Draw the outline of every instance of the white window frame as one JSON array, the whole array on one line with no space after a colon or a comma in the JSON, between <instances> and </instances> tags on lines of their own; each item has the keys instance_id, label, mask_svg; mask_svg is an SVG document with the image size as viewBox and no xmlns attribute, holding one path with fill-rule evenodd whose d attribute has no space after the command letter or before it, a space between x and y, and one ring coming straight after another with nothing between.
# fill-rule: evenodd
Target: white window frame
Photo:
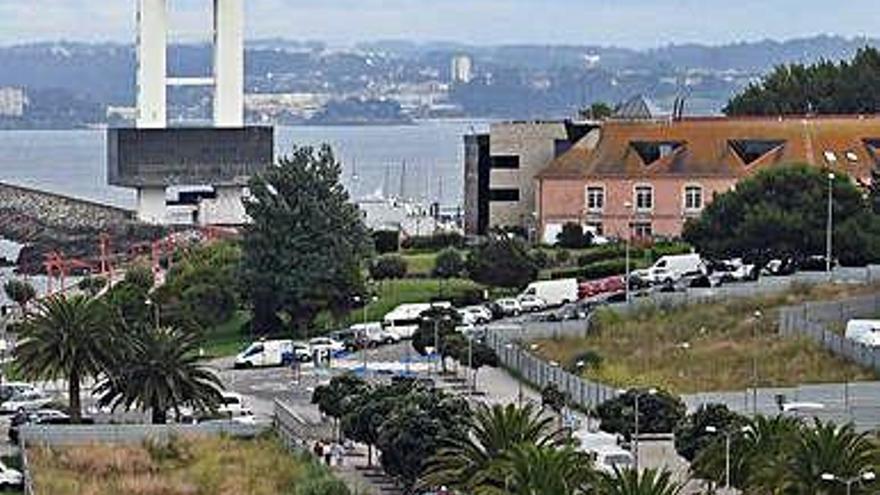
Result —
<instances>
[{"instance_id":1,"label":"white window frame","mask_svg":"<svg viewBox=\"0 0 880 495\"><path fill-rule=\"evenodd\" d=\"M633 238L642 239L654 238L654 231L653 222L649 220L635 220L630 223L630 233ZM638 227L644 227L651 232L646 236L641 236L638 231Z\"/></svg>"},{"instance_id":2,"label":"white window frame","mask_svg":"<svg viewBox=\"0 0 880 495\"><path fill-rule=\"evenodd\" d=\"M606 190L604 184L589 184L585 186L585 204L587 212L603 212L605 208L606 202ZM598 189L600 192L600 201L601 205L597 207L591 206L591 199L590 190L593 189Z\"/></svg>"},{"instance_id":3,"label":"white window frame","mask_svg":"<svg viewBox=\"0 0 880 495\"><path fill-rule=\"evenodd\" d=\"M689 183L684 185L682 192L682 200L683 210L689 212L697 212L702 210L705 205L705 190L702 185L695 183ZM699 206L689 206L688 203L689 197L688 193L690 189L697 189L699 192Z\"/></svg>"},{"instance_id":4,"label":"white window frame","mask_svg":"<svg viewBox=\"0 0 880 495\"><path fill-rule=\"evenodd\" d=\"M655 204L655 191L653 185L649 184L634 184L632 192L632 202L635 212L650 212L654 210ZM639 206L639 189L648 189L650 192L650 206L648 207Z\"/></svg>"}]
</instances>

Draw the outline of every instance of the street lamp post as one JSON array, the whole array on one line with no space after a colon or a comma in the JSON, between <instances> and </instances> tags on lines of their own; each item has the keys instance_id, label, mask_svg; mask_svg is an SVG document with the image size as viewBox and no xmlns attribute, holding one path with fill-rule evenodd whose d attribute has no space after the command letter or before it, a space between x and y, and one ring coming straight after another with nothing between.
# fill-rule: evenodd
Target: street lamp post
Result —
<instances>
[{"instance_id":1,"label":"street lamp post","mask_svg":"<svg viewBox=\"0 0 880 495\"><path fill-rule=\"evenodd\" d=\"M624 206L627 211L626 217L625 255L625 299L628 306L631 301L630 278L631 277L630 270L630 248L632 232L632 202L625 202Z\"/></svg>"},{"instance_id":2,"label":"street lamp post","mask_svg":"<svg viewBox=\"0 0 880 495\"><path fill-rule=\"evenodd\" d=\"M827 177L828 179L828 188L827 217L826 240L826 270L831 278L832 276L832 253L833 231L833 184L835 177L835 173L829 173Z\"/></svg>"},{"instance_id":3,"label":"street lamp post","mask_svg":"<svg viewBox=\"0 0 880 495\"><path fill-rule=\"evenodd\" d=\"M752 351L752 382L753 388L752 392L753 398L753 416L757 416L757 411L758 379L758 368L757 351ZM753 336L752 334L753 341L757 341L758 326L762 317L762 313L760 310L756 310L753 315L755 321L753 327Z\"/></svg>"},{"instance_id":4,"label":"street lamp post","mask_svg":"<svg viewBox=\"0 0 880 495\"><path fill-rule=\"evenodd\" d=\"M633 439L634 461L634 469L637 474L639 471L639 467L640 447L639 443L640 427L640 407L639 409L640 398L643 394L639 391L635 389L634 394L634 435ZM658 391L653 388L647 390L646 395L655 395Z\"/></svg>"},{"instance_id":5,"label":"street lamp post","mask_svg":"<svg viewBox=\"0 0 880 495\"><path fill-rule=\"evenodd\" d=\"M725 430L722 432L725 437L725 490L729 491L731 487L731 440L732 436L735 432L731 430ZM706 432L712 434L720 433L717 427L709 425L705 429ZM739 431L744 433L750 431L750 427L746 426L740 429Z\"/></svg>"},{"instance_id":6,"label":"street lamp post","mask_svg":"<svg viewBox=\"0 0 880 495\"><path fill-rule=\"evenodd\" d=\"M820 480L828 482L838 482L846 486L846 494L851 495L852 491L852 485L858 482L873 482L876 478L874 471L864 471L860 475L851 477L843 478L830 473L821 473Z\"/></svg>"}]
</instances>

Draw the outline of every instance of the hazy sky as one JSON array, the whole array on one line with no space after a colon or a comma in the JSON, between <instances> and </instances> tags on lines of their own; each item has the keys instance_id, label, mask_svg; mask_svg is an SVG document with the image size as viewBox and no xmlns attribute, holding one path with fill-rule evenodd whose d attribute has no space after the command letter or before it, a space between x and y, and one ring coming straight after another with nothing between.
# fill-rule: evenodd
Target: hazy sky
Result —
<instances>
[{"instance_id":1,"label":"hazy sky","mask_svg":"<svg viewBox=\"0 0 880 495\"><path fill-rule=\"evenodd\" d=\"M617 45L642 48L671 43L701 42L714 44L768 38L783 39L821 34L837 34L847 36L880 36L880 0L397 0L245 0L248 14L247 29L249 38L283 37L293 39L318 39L340 44L365 40L388 39L443 40L482 44L511 43L557 43ZM133 41L134 37L134 16L136 0L0 0L0 45L39 40ZM209 30L211 0L168 0L173 12L175 37L186 40L205 38Z\"/></svg>"}]
</instances>

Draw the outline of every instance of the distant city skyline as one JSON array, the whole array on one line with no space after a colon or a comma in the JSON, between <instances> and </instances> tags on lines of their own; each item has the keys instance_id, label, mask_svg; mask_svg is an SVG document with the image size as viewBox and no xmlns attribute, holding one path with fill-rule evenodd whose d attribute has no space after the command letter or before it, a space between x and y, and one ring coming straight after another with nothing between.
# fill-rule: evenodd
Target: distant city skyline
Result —
<instances>
[{"instance_id":1,"label":"distant city skyline","mask_svg":"<svg viewBox=\"0 0 880 495\"><path fill-rule=\"evenodd\" d=\"M826 34L853 37L880 35L875 23L880 16L880 3L875 0L852 0L831 6L827 0L740 0L736 2L717 0L291 0L246 0L248 39L280 37L295 40L321 40L337 46L377 40L452 41L479 45L524 43L545 44L610 45L640 49L682 43L722 44L767 39L781 40ZM92 0L0 0L0 45L45 41L132 42L134 38L135 0L96 1ZM168 0L173 13L173 38L183 42L209 39L211 0Z\"/></svg>"}]
</instances>

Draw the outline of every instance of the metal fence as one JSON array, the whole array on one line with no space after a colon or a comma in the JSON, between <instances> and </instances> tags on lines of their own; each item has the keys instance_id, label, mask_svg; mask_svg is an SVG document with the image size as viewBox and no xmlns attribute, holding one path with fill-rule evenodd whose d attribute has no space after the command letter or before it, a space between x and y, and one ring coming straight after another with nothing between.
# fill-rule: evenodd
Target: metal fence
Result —
<instances>
[{"instance_id":1,"label":"metal fence","mask_svg":"<svg viewBox=\"0 0 880 495\"><path fill-rule=\"evenodd\" d=\"M880 315L880 294L875 294L836 301L807 303L783 308L779 310L779 333L786 336L805 336L815 341L834 354L880 372L880 348L871 347L845 338L839 331L834 331L834 327L843 328L847 321L854 318L872 318Z\"/></svg>"},{"instance_id":2,"label":"metal fence","mask_svg":"<svg viewBox=\"0 0 880 495\"><path fill-rule=\"evenodd\" d=\"M312 442L319 440L325 441L336 437L336 432L332 423L311 423L302 418L290 405L276 398L274 402L274 409L273 420L275 428L284 444L291 450L308 450Z\"/></svg>"},{"instance_id":3,"label":"metal fence","mask_svg":"<svg viewBox=\"0 0 880 495\"><path fill-rule=\"evenodd\" d=\"M257 436L268 429L268 425L235 423L236 422L209 423L194 425L139 425L117 424L85 425L23 425L20 429L20 437L23 445L49 445L54 446L77 445L96 443L129 444L142 442L147 439L163 441L175 436L199 436L224 434L229 436L245 438Z\"/></svg>"},{"instance_id":4,"label":"metal fence","mask_svg":"<svg viewBox=\"0 0 880 495\"><path fill-rule=\"evenodd\" d=\"M519 379L524 380L540 390L550 384L554 384L563 392L567 394L573 404L584 409L590 409L616 395L616 390L599 383L587 380L566 371L554 363L548 363L528 352L522 346L528 341L538 339L584 336L588 330L588 324L585 320L561 323L529 323L515 326L491 327L487 332L486 343L496 352L503 366L517 374Z\"/></svg>"}]
</instances>

